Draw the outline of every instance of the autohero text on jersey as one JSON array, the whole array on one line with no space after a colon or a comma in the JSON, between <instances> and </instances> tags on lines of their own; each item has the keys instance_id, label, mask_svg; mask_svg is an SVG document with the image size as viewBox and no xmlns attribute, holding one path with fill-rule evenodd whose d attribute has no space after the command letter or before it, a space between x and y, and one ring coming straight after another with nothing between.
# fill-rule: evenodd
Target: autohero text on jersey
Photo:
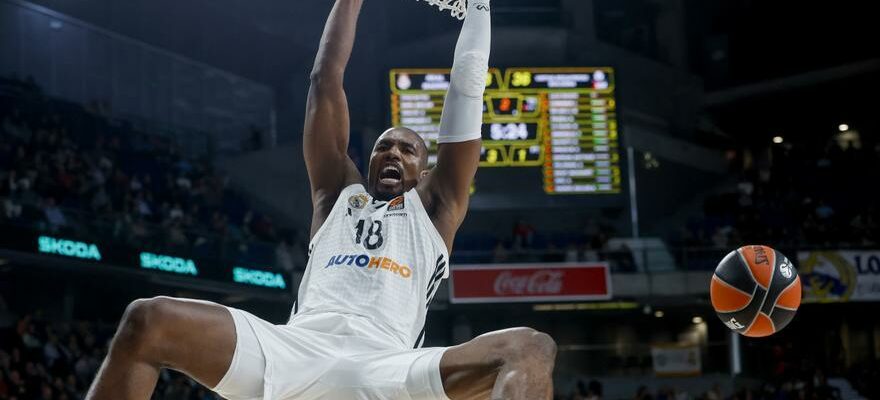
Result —
<instances>
[{"instance_id":1,"label":"autohero text on jersey","mask_svg":"<svg viewBox=\"0 0 880 400\"><path fill-rule=\"evenodd\" d=\"M325 267L326 268L337 266L352 266L361 268L381 270L385 270L406 279L411 278L412 272L410 267L399 263L387 257L371 257L365 254L358 255L338 255L330 257Z\"/></svg>"}]
</instances>

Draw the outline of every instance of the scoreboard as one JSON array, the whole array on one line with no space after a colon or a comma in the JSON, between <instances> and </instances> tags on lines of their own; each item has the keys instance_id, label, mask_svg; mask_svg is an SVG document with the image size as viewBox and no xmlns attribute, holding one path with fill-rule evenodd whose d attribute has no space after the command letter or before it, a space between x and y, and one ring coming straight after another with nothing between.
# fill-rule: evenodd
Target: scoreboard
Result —
<instances>
[{"instance_id":1,"label":"scoreboard","mask_svg":"<svg viewBox=\"0 0 880 400\"><path fill-rule=\"evenodd\" d=\"M613 68L526 68L490 69L487 75L483 109L482 144L480 167L532 168L541 170L534 180L548 194L621 193L621 177L615 90L615 78ZM450 78L450 69L392 69L390 75L392 125L411 128L422 136L429 148L429 165L436 162L440 117Z\"/></svg>"}]
</instances>

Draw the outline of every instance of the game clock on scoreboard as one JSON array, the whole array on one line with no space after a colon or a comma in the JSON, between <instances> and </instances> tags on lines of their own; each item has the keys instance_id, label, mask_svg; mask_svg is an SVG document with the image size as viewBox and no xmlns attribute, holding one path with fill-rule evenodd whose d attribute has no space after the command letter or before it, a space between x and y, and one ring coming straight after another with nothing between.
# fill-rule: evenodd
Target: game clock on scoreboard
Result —
<instances>
[{"instance_id":1,"label":"game clock on scoreboard","mask_svg":"<svg viewBox=\"0 0 880 400\"><path fill-rule=\"evenodd\" d=\"M568 67L564 68L509 68L505 70L491 68L487 74L484 101L483 147L480 156L480 167L515 167L540 169L534 182L549 194L621 193L621 180L614 70L606 67ZM392 125L410 127L424 138L429 148L429 163L436 163L437 141L443 102L450 78L448 69L393 69L390 73L391 111Z\"/></svg>"}]
</instances>

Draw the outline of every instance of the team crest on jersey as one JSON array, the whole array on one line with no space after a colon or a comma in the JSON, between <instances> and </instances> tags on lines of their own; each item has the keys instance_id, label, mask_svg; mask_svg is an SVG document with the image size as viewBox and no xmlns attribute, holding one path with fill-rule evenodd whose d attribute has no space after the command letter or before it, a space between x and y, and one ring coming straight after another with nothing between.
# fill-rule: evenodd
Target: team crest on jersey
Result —
<instances>
[{"instance_id":1,"label":"team crest on jersey","mask_svg":"<svg viewBox=\"0 0 880 400\"><path fill-rule=\"evenodd\" d=\"M390 211L400 210L404 209L405 204L404 197L402 196L398 196L389 202L387 210Z\"/></svg>"},{"instance_id":2,"label":"team crest on jersey","mask_svg":"<svg viewBox=\"0 0 880 400\"><path fill-rule=\"evenodd\" d=\"M357 209L361 209L365 207L369 200L367 196L363 193L359 193L352 196L348 199L349 205L353 208Z\"/></svg>"}]
</instances>

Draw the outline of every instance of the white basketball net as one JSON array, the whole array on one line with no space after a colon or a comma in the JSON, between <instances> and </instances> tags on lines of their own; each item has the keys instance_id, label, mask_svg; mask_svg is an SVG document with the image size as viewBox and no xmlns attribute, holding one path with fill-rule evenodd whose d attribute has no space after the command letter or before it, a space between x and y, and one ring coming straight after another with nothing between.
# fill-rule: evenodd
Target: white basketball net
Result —
<instances>
[{"instance_id":1,"label":"white basketball net","mask_svg":"<svg viewBox=\"0 0 880 400\"><path fill-rule=\"evenodd\" d=\"M466 7L466 0L422 0L430 5L438 7L442 11L449 10L451 15L456 18L462 20L465 18L467 10Z\"/></svg>"}]
</instances>

